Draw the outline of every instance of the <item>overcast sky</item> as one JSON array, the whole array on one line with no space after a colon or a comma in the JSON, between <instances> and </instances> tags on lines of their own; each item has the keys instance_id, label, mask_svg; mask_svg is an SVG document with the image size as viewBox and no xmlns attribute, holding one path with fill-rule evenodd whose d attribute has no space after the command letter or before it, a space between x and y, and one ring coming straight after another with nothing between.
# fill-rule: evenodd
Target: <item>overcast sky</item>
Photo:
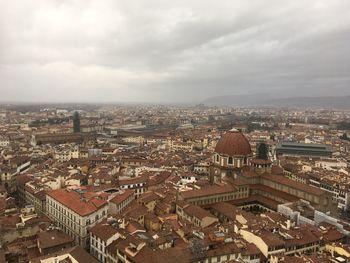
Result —
<instances>
[{"instance_id":1,"label":"overcast sky","mask_svg":"<svg viewBox=\"0 0 350 263\"><path fill-rule=\"evenodd\" d=\"M25 101L46 102L63 101L76 102L89 101L118 102L197 102L211 96L264 93L286 96L305 95L310 96L350 94L350 1L346 0L239 0L198 1L186 0L159 1L147 0L35 0L0 0L0 101Z\"/></svg>"}]
</instances>

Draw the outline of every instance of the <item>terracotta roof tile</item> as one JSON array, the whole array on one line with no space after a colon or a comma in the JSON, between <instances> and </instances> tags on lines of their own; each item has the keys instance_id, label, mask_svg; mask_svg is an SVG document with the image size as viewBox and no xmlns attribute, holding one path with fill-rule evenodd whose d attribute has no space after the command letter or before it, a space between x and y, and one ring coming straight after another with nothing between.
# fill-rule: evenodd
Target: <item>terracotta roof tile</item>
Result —
<instances>
[{"instance_id":1,"label":"terracotta roof tile","mask_svg":"<svg viewBox=\"0 0 350 263\"><path fill-rule=\"evenodd\" d=\"M125 190L124 192L117 195L109 201L111 202L118 205L119 204L120 204L124 201L126 200L133 195L134 195L134 191L130 189Z\"/></svg>"},{"instance_id":2,"label":"terracotta roof tile","mask_svg":"<svg viewBox=\"0 0 350 263\"><path fill-rule=\"evenodd\" d=\"M225 133L221 139L218 142L215 149L215 152L231 156L239 155L240 156L250 155L251 153L251 148L249 142L245 136L240 132L236 131L230 131L226 133Z\"/></svg>"},{"instance_id":3,"label":"terracotta roof tile","mask_svg":"<svg viewBox=\"0 0 350 263\"><path fill-rule=\"evenodd\" d=\"M107 201L98 197L93 197L89 199L83 199L85 198L84 194L82 194L84 198L77 192L73 190L59 189L51 191L46 194L51 197L68 208L72 210L81 216L86 216L95 212L103 207L107 205Z\"/></svg>"}]
</instances>

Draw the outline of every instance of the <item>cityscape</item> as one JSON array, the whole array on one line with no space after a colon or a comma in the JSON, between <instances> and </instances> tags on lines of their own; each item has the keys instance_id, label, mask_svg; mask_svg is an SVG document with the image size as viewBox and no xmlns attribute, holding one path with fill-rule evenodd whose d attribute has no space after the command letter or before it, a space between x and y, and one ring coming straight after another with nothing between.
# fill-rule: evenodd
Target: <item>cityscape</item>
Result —
<instances>
[{"instance_id":1,"label":"cityscape","mask_svg":"<svg viewBox=\"0 0 350 263\"><path fill-rule=\"evenodd\" d=\"M48 0L42 1L0 0L0 263L350 263L350 1L340 0L287 1L275 0L244 1L240 0L211 1L207 0L136 0Z\"/></svg>"},{"instance_id":2,"label":"cityscape","mask_svg":"<svg viewBox=\"0 0 350 263\"><path fill-rule=\"evenodd\" d=\"M1 252L4 262L75 262L292 262L346 262L350 259L348 242L350 231L350 188L349 167L350 153L349 110L250 108L227 107L147 105L81 105L79 109L72 110L73 105L17 106L9 105L1 109L0 127L1 163L0 231Z\"/></svg>"}]
</instances>

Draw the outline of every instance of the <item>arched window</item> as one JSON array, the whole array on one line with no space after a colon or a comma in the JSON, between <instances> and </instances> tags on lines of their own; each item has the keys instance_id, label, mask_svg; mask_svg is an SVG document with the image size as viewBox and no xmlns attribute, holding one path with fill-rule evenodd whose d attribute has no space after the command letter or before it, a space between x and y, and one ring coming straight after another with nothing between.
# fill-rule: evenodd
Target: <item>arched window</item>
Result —
<instances>
[{"instance_id":1,"label":"arched window","mask_svg":"<svg viewBox=\"0 0 350 263\"><path fill-rule=\"evenodd\" d=\"M216 155L216 162L219 162L219 155Z\"/></svg>"}]
</instances>

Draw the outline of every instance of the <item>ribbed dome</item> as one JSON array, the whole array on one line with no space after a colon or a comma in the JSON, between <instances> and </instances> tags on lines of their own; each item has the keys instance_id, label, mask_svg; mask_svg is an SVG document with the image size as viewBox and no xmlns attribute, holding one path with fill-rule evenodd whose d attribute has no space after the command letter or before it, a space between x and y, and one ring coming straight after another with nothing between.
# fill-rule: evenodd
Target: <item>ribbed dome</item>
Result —
<instances>
[{"instance_id":1,"label":"ribbed dome","mask_svg":"<svg viewBox=\"0 0 350 263\"><path fill-rule=\"evenodd\" d=\"M223 135L223 136L218 142L216 146L215 151L216 153L221 154L232 156L238 155L241 156L247 156L251 154L251 149L250 144L246 137L240 132L236 130L231 130L227 132Z\"/></svg>"}]
</instances>

